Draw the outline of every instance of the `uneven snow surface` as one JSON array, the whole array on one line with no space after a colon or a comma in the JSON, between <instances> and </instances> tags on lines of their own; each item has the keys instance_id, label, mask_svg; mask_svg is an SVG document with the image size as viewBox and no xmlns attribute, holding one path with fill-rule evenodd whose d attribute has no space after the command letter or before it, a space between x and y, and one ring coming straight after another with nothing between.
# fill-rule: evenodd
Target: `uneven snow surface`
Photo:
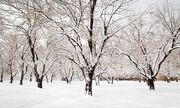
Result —
<instances>
[{"instance_id":1,"label":"uneven snow surface","mask_svg":"<svg viewBox=\"0 0 180 108\"><path fill-rule=\"evenodd\" d=\"M180 82L172 82L169 84L165 82L155 82L156 90L154 91L149 91L145 83L141 83L133 81L124 81L114 82L114 84L107 84L107 82L101 82L100 86L93 85L93 97L84 95L84 83L82 82L75 81L70 84L66 84L65 82L57 81L53 83L49 83L44 82L44 89L39 89L36 87L36 83L32 83L25 81L23 86L19 86L19 82L15 80L14 84L9 84L8 82L0 83L0 108L180 108Z\"/></svg>"}]
</instances>

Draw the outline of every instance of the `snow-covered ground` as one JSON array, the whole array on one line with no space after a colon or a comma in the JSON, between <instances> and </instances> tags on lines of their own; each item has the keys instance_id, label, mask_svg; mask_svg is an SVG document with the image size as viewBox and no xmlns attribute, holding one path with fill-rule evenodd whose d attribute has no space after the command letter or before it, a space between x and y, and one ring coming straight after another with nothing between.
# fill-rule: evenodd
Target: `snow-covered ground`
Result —
<instances>
[{"instance_id":1,"label":"snow-covered ground","mask_svg":"<svg viewBox=\"0 0 180 108\"><path fill-rule=\"evenodd\" d=\"M7 82L0 84L0 108L180 108L180 82L176 83L177 82L172 82L169 84L165 82L156 82L156 91L149 91L145 83L141 83L133 81L124 81L116 82L112 85L102 81L101 86L93 86L93 97L84 95L84 82L75 81L70 84L66 84L65 82L57 81L51 84L44 83L44 88L40 89L36 88L36 83L24 82L24 86L19 86L19 82L17 80L14 84L10 84Z\"/></svg>"}]
</instances>

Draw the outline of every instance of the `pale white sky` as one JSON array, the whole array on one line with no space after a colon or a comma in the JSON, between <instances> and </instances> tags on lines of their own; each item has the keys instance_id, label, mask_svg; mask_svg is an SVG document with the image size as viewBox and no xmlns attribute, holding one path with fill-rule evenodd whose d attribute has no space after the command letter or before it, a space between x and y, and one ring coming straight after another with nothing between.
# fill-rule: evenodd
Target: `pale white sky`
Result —
<instances>
[{"instance_id":1,"label":"pale white sky","mask_svg":"<svg viewBox=\"0 0 180 108\"><path fill-rule=\"evenodd\" d=\"M167 1L165 0L135 0L138 1L138 5L140 9L144 10L148 8L149 6L160 5L162 4L163 6L163 2ZM169 2L175 2L175 5L180 8L180 0L169 0Z\"/></svg>"},{"instance_id":2,"label":"pale white sky","mask_svg":"<svg viewBox=\"0 0 180 108\"><path fill-rule=\"evenodd\" d=\"M164 4L167 0L134 0L137 2L133 5L135 5L135 9L136 7L138 12L139 10L140 13L146 10L148 10L151 9L149 10L156 8L156 6L160 7L158 6L163 6ZM170 3L172 2L174 6L175 5L177 10L179 10L179 11L176 12L180 12L180 4L180 0L168 0L169 4ZM180 13L176 13L179 14L180 14Z\"/></svg>"}]
</instances>

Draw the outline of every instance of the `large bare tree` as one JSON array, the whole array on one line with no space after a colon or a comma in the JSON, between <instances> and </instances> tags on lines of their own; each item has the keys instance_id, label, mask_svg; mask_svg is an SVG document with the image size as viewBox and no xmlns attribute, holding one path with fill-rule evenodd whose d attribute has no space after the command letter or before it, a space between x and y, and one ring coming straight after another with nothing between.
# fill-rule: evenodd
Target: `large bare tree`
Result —
<instances>
[{"instance_id":1,"label":"large bare tree","mask_svg":"<svg viewBox=\"0 0 180 108\"><path fill-rule=\"evenodd\" d=\"M86 83L85 90L88 95L92 95L92 84L93 78L97 65L101 58L106 48L106 46L109 40L113 37L129 24L126 20L127 19L129 15L128 13L130 9L130 7L128 7L131 2L131 0L111 0L107 1L93 0L85 1L87 0L78 0L58 1L54 0L50 1L46 0L46 2L50 8L50 13L43 11L43 7L37 2L35 2L39 7L36 11L42 14L48 19L59 27L61 36L66 37L67 41L69 41L69 43L68 44L73 47L66 47L65 49L66 55L63 54L65 53L60 53L60 55L66 56L66 57L77 65L82 72L83 75Z\"/></svg>"},{"instance_id":2,"label":"large bare tree","mask_svg":"<svg viewBox=\"0 0 180 108\"><path fill-rule=\"evenodd\" d=\"M179 44L180 28L179 14L176 13L176 9L172 3L174 2L171 2L171 3L167 0L163 6L150 13L152 16L149 18L155 18L152 22L150 21L143 21L143 19L139 20L137 23L133 23L130 28L130 30L125 34L130 37L125 39L129 41L129 49L131 49L129 53L124 53L135 66L143 76L147 78L150 91L155 89L154 82L161 69L162 65L172 52L177 49L180 48Z\"/></svg>"}]
</instances>

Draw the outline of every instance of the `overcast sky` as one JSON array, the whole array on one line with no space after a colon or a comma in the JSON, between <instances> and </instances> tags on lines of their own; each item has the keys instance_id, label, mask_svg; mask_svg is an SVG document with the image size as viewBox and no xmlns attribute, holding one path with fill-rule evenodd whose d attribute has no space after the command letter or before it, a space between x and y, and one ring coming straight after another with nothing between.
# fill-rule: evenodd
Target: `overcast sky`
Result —
<instances>
[{"instance_id":1,"label":"overcast sky","mask_svg":"<svg viewBox=\"0 0 180 108\"><path fill-rule=\"evenodd\" d=\"M163 6L163 2L167 1L165 0L136 0L138 1L138 5L139 9L144 10L148 8L149 6L158 5L156 4L161 5L162 4ZM169 2L172 2L170 1L175 2L175 4L180 10L180 0L169 0Z\"/></svg>"}]
</instances>

